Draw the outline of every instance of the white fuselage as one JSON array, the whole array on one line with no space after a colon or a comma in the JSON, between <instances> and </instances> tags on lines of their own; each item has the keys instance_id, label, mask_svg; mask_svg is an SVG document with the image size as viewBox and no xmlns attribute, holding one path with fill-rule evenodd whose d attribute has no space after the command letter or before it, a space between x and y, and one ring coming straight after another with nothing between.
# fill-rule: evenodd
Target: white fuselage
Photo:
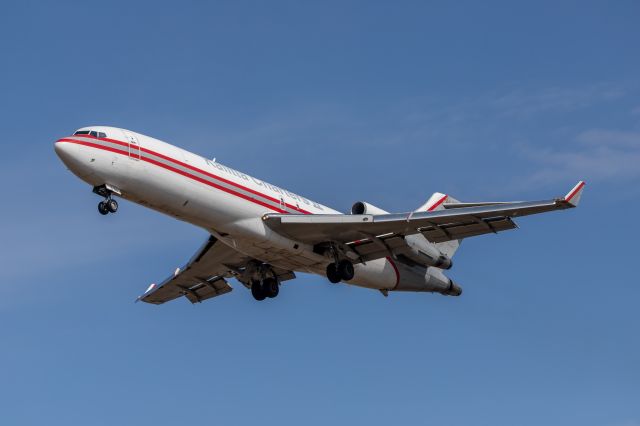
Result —
<instances>
[{"instance_id":1,"label":"white fuselage","mask_svg":"<svg viewBox=\"0 0 640 426\"><path fill-rule=\"evenodd\" d=\"M55 151L71 171L84 181L94 186L106 185L124 198L200 227L238 251L266 263L290 270L322 274L331 259L313 251L313 247L297 241L293 241L273 231L264 224L262 216L267 213L313 214L324 213L335 214L339 212L316 202L211 160L150 137L120 128L100 126L87 128L102 133L97 136L75 135L62 138L55 143ZM394 289L400 280L400 271L412 270L387 258L356 265L356 277L349 283L384 290ZM419 273L422 282L426 270Z\"/></svg>"}]
</instances>

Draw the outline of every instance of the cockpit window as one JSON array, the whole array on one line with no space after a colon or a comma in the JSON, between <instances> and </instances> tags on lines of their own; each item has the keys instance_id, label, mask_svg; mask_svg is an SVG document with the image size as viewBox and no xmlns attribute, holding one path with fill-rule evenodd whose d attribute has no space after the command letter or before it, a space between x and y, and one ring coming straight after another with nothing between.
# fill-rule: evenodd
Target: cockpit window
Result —
<instances>
[{"instance_id":1,"label":"cockpit window","mask_svg":"<svg viewBox=\"0 0 640 426\"><path fill-rule=\"evenodd\" d=\"M88 135L99 138L105 138L107 137L106 133L102 132L93 131L87 130L79 130L74 133L74 135Z\"/></svg>"}]
</instances>

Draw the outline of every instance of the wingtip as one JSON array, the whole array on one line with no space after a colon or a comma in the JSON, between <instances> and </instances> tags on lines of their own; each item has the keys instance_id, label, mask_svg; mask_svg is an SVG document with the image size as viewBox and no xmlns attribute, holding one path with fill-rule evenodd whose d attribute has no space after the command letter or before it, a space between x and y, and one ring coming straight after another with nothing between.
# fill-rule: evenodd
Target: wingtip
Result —
<instances>
[{"instance_id":1,"label":"wingtip","mask_svg":"<svg viewBox=\"0 0 640 426\"><path fill-rule=\"evenodd\" d=\"M585 181L579 181L567 194L564 198L564 201L568 203L572 206L577 207L580 201L580 199L586 183Z\"/></svg>"},{"instance_id":2,"label":"wingtip","mask_svg":"<svg viewBox=\"0 0 640 426\"><path fill-rule=\"evenodd\" d=\"M157 284L153 283L152 284L148 286L148 287L142 295L138 296L134 303L136 303L140 301L146 296L153 292L157 287Z\"/></svg>"}]
</instances>

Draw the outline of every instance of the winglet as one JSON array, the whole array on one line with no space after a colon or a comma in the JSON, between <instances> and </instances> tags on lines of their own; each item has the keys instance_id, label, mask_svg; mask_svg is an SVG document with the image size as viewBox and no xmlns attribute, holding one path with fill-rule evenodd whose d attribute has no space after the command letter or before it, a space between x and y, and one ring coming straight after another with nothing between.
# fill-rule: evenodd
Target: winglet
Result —
<instances>
[{"instance_id":1,"label":"winglet","mask_svg":"<svg viewBox=\"0 0 640 426\"><path fill-rule=\"evenodd\" d=\"M581 196L585 185L585 181L579 181L568 194L564 197L564 201L568 203L572 206L577 207L580 201Z\"/></svg>"}]
</instances>

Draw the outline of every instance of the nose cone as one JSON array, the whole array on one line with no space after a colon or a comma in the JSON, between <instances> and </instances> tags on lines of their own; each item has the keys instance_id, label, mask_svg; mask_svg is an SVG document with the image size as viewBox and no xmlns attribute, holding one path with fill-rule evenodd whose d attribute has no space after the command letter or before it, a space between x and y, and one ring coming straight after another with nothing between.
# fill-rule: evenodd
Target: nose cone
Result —
<instances>
[{"instance_id":1,"label":"nose cone","mask_svg":"<svg viewBox=\"0 0 640 426\"><path fill-rule=\"evenodd\" d=\"M84 148L80 145L69 142L57 141L54 145L55 152L62 161L74 174L83 179L89 176L93 173L88 156L86 154Z\"/></svg>"},{"instance_id":2,"label":"nose cone","mask_svg":"<svg viewBox=\"0 0 640 426\"><path fill-rule=\"evenodd\" d=\"M54 145L54 149L59 158L60 158L66 165L68 161L72 160L73 156L72 148L70 143L60 142L62 141L57 141Z\"/></svg>"}]
</instances>

